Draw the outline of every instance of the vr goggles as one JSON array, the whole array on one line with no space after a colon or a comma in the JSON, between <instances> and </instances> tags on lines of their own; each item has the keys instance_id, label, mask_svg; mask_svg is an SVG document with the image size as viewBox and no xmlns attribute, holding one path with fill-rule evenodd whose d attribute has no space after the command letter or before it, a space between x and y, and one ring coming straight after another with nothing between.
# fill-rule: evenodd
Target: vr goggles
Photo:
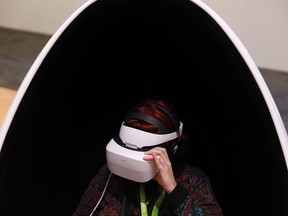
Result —
<instances>
[{"instance_id":1,"label":"vr goggles","mask_svg":"<svg viewBox=\"0 0 288 216\"><path fill-rule=\"evenodd\" d=\"M106 158L108 167L111 172L117 175L130 180L138 182L146 182L152 179L156 175L158 171L153 161L143 161L144 152L154 147L173 140L178 138L182 133L184 123L180 122L179 130L174 132L169 133L161 134L152 133L137 129L127 126L125 126L123 121L120 129L119 136L112 138L106 147Z\"/></svg>"}]
</instances>

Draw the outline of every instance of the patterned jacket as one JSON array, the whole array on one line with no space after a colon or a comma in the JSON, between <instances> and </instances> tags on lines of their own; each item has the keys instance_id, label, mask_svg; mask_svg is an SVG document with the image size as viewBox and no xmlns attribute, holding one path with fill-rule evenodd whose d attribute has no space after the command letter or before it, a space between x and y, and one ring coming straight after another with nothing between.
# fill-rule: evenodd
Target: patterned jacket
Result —
<instances>
[{"instance_id":1,"label":"patterned jacket","mask_svg":"<svg viewBox=\"0 0 288 216\"><path fill-rule=\"evenodd\" d=\"M112 174L102 199L101 198L104 188L110 173L106 163L98 172L96 176L92 180L81 198L77 208L73 215L74 216L89 216L100 199L100 202L93 215L104 216L123 216L137 216L141 215L140 206L139 183L133 182ZM178 175L176 176L177 186L170 194L166 194L160 207L158 215L169 216L167 215L190 216L222 216L222 209L217 201L209 180L206 174L201 169L193 167L187 164L182 164L178 169ZM152 180L146 183L145 183L147 202L147 207L150 216L153 207L161 191L161 189L156 181Z\"/></svg>"}]
</instances>

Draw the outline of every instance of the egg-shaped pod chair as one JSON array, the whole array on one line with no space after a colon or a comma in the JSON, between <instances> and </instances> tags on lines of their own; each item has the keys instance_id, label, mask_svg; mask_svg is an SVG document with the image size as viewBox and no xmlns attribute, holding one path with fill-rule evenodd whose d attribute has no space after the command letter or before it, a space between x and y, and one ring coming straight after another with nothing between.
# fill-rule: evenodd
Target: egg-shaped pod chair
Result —
<instances>
[{"instance_id":1,"label":"egg-shaped pod chair","mask_svg":"<svg viewBox=\"0 0 288 216\"><path fill-rule=\"evenodd\" d=\"M184 124L184 131L193 139L185 161L204 170L209 177L225 216L263 215L279 216L288 215L287 133L272 96L261 74L244 46L225 22L209 7L199 0L90 0L77 9L61 26L50 39L36 59L20 86L3 123L0 134L0 215L6 216L57 215L72 215L83 192L100 167L106 162L105 148L110 139L117 133L126 111L133 105L144 98L161 97L171 100L176 107Z\"/></svg>"}]
</instances>

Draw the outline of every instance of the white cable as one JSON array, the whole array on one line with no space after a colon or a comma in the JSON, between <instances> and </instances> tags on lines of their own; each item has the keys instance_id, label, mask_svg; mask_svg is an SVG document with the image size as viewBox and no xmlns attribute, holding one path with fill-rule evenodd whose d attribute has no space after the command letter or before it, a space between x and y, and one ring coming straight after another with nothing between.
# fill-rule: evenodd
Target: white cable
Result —
<instances>
[{"instance_id":1,"label":"white cable","mask_svg":"<svg viewBox=\"0 0 288 216\"><path fill-rule=\"evenodd\" d=\"M110 180L111 174L112 174L110 171L110 173L107 180L103 191L100 198L95 206L93 210L90 214L89 216L92 216L95 211L100 203L106 191L106 189Z\"/></svg>"}]
</instances>

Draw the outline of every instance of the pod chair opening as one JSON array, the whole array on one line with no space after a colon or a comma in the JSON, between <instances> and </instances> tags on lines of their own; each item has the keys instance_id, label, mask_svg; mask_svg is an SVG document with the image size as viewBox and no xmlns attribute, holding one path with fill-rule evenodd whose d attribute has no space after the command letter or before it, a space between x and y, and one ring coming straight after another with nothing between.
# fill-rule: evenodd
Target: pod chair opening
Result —
<instances>
[{"instance_id":1,"label":"pod chair opening","mask_svg":"<svg viewBox=\"0 0 288 216\"><path fill-rule=\"evenodd\" d=\"M11 122L2 145L0 157L0 215L40 215L71 215L89 182L105 162L105 148L107 143L118 131L124 115L129 108L141 99L149 97L163 97L172 101L178 109L186 132L192 137L193 142L185 160L190 163L203 169L209 176L218 200L222 207L224 215L287 215L288 188L287 168L279 134L267 103L255 76L259 71L253 72L236 46L217 22L198 1L178 0L100 0L89 2L65 28L48 49L43 59L33 64L38 64L27 73L33 77L26 88L22 88L23 95Z\"/></svg>"}]
</instances>

